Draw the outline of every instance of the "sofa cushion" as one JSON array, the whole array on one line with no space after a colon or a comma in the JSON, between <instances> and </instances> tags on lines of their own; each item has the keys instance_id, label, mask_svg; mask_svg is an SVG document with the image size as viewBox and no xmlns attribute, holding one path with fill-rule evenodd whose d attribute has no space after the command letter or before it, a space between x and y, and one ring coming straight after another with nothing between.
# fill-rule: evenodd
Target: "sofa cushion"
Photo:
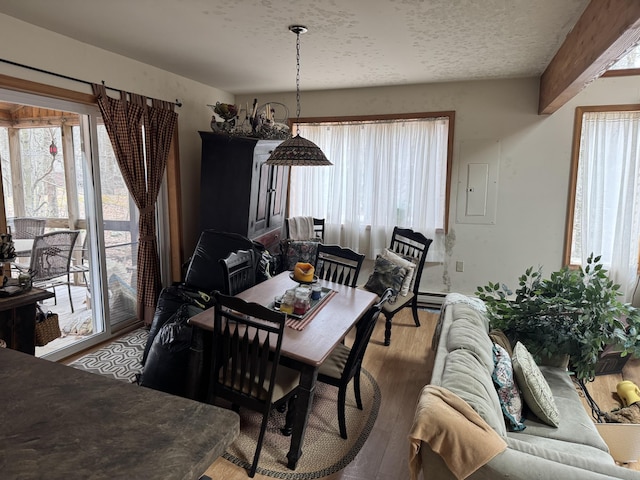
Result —
<instances>
[{"instance_id":1,"label":"sofa cushion","mask_svg":"<svg viewBox=\"0 0 640 480\"><path fill-rule=\"evenodd\" d=\"M555 427L559 425L560 417L551 389L531 355L521 342L517 342L513 351L513 369L519 386L526 404L539 419L548 424Z\"/></svg>"},{"instance_id":2,"label":"sofa cushion","mask_svg":"<svg viewBox=\"0 0 640 480\"><path fill-rule=\"evenodd\" d=\"M532 415L526 417L524 421L526 428L521 434L526 434L542 438L549 438L572 443L588 445L608 453L608 447L600 435L599 435L592 419L585 409L570 376L566 370L562 368L541 366L540 370L546 379L554 397L561 421L557 428L551 427ZM516 433L509 433L509 436L516 435Z\"/></svg>"},{"instance_id":3,"label":"sofa cushion","mask_svg":"<svg viewBox=\"0 0 640 480\"><path fill-rule=\"evenodd\" d=\"M458 349L464 349L472 351L476 353L482 361L485 369L491 374L494 368L493 349L493 344L487 334L487 325L483 315L469 306L464 304L457 304L452 307L453 319L446 340L446 344L447 350L452 351Z\"/></svg>"},{"instance_id":4,"label":"sofa cushion","mask_svg":"<svg viewBox=\"0 0 640 480\"><path fill-rule=\"evenodd\" d=\"M522 402L518 388L514 377L511 358L506 350L498 344L494 344L493 349L495 363L495 367L492 376L498 395L503 414L507 423L508 429L514 431L522 431L526 426L521 422L522 416Z\"/></svg>"},{"instance_id":5,"label":"sofa cushion","mask_svg":"<svg viewBox=\"0 0 640 480\"><path fill-rule=\"evenodd\" d=\"M454 393L465 401L500 435L504 437L507 432L498 396L491 377L491 372L487 370L483 363L473 351L461 349L450 352L446 357L440 385Z\"/></svg>"},{"instance_id":6,"label":"sofa cushion","mask_svg":"<svg viewBox=\"0 0 640 480\"><path fill-rule=\"evenodd\" d=\"M519 432L509 432L507 441L510 448L516 448L524 452L530 451L536 449L545 449L549 451L563 452L563 453L591 459L596 461L614 463L609 453L598 448L572 441L547 438L529 434L527 429Z\"/></svg>"}]
</instances>

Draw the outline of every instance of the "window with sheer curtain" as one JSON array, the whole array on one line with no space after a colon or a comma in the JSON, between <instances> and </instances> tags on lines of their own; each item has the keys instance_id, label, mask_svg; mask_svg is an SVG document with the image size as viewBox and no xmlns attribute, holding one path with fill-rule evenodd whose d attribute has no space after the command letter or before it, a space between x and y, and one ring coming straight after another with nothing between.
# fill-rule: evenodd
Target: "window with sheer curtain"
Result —
<instances>
[{"instance_id":1,"label":"window with sheer curtain","mask_svg":"<svg viewBox=\"0 0 640 480\"><path fill-rule=\"evenodd\" d=\"M579 136L579 148L574 152L567 243L565 247L565 262L577 265L586 265L586 259L590 254L601 255L603 264L613 281L621 285L626 301L630 301L637 281L640 228L640 106L623 106L619 107L580 107L576 109L575 136Z\"/></svg>"},{"instance_id":2,"label":"window with sheer curtain","mask_svg":"<svg viewBox=\"0 0 640 480\"><path fill-rule=\"evenodd\" d=\"M351 248L372 258L388 246L394 226L411 228L434 240L427 261L443 261L448 192L447 175L450 164L449 140L453 124L453 112L430 117L392 120L367 120L340 122L300 123L299 130L301 135L317 144L334 165L327 167L295 167L291 169L290 216L310 216L325 218L325 241Z\"/></svg>"}]
</instances>

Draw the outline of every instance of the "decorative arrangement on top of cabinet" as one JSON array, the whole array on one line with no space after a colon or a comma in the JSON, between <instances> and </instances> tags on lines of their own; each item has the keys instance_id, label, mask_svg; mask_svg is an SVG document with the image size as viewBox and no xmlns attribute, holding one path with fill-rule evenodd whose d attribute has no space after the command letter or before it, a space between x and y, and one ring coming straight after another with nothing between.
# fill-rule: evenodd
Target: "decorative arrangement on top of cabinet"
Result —
<instances>
[{"instance_id":1,"label":"decorative arrangement on top of cabinet","mask_svg":"<svg viewBox=\"0 0 640 480\"><path fill-rule=\"evenodd\" d=\"M280 144L282 140L260 140L253 138L227 135L201 131L202 147L201 169L200 220L201 229L210 229L238 233L261 243L273 254L278 248L286 209L288 175L288 167L264 165L273 149Z\"/></svg>"}]
</instances>

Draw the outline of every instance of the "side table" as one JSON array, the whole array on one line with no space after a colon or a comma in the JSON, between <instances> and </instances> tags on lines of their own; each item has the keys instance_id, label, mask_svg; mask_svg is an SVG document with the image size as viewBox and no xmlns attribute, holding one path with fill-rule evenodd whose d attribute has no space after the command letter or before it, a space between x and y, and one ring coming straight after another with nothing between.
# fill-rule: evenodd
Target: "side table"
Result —
<instances>
[{"instance_id":1,"label":"side table","mask_svg":"<svg viewBox=\"0 0 640 480\"><path fill-rule=\"evenodd\" d=\"M31 355L35 355L35 331L36 303L40 301L54 296L52 292L33 287L30 290L11 296L0 298L0 336L7 344L8 348L20 351Z\"/></svg>"}]
</instances>

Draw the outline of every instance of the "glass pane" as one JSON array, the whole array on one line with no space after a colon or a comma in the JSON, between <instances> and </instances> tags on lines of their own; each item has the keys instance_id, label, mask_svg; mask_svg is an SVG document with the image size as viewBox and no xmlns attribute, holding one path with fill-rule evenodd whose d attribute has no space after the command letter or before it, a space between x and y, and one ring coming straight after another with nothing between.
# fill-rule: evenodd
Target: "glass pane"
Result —
<instances>
[{"instance_id":1,"label":"glass pane","mask_svg":"<svg viewBox=\"0 0 640 480\"><path fill-rule=\"evenodd\" d=\"M22 166L22 177L25 199L25 216L32 217L59 218L68 218L68 212L62 148L60 137L60 128L26 128L20 129L20 142Z\"/></svg>"},{"instance_id":2,"label":"glass pane","mask_svg":"<svg viewBox=\"0 0 640 480\"><path fill-rule=\"evenodd\" d=\"M640 46L637 46L619 60L611 67L608 69L612 70L635 69L640 68Z\"/></svg>"},{"instance_id":3,"label":"glass pane","mask_svg":"<svg viewBox=\"0 0 640 480\"><path fill-rule=\"evenodd\" d=\"M102 213L103 217L107 283L109 294L109 314L111 326L124 325L136 320L136 271L138 240L138 225L137 210L132 202L125 183L120 172L109 138L104 125L98 125L98 143L100 163L100 172L102 195Z\"/></svg>"}]
</instances>

